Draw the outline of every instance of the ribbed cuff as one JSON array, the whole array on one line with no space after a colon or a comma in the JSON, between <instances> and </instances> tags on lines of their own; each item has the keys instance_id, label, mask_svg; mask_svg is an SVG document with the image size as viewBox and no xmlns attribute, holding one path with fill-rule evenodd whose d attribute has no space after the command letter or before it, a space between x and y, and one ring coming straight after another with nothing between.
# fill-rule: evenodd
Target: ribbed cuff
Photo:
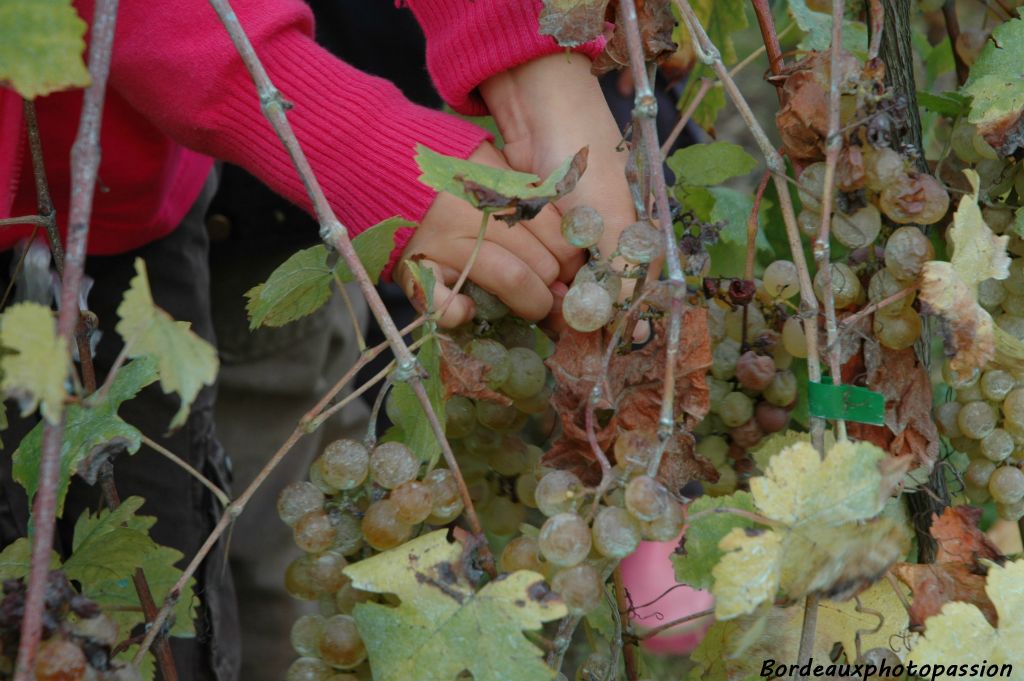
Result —
<instances>
[{"instance_id":1,"label":"ribbed cuff","mask_svg":"<svg viewBox=\"0 0 1024 681\"><path fill-rule=\"evenodd\" d=\"M299 33L286 33L260 46L260 55L271 79L292 106L287 116L327 198L352 237L394 214L419 223L436 196L436 191L419 182L420 171L414 160L416 144L423 144L439 153L466 158L490 135L485 130L453 116L410 103L389 81L367 75L341 62ZM282 195L309 210L311 202L284 148L260 112L253 85L247 77L231 83L223 94L225 119L217 127L225 131L221 144L225 158L247 168ZM396 233L396 247L385 273L386 278L412 234L411 228Z\"/></svg>"},{"instance_id":2,"label":"ribbed cuff","mask_svg":"<svg viewBox=\"0 0 1024 681\"><path fill-rule=\"evenodd\" d=\"M428 70L440 94L453 109L466 115L482 115L487 113L487 107L476 91L479 85L492 76L540 57L566 51L552 37L539 34L539 17L542 7L542 0L407 0L426 36ZM594 59L604 49L605 41L603 37L571 49Z\"/></svg>"}]
</instances>

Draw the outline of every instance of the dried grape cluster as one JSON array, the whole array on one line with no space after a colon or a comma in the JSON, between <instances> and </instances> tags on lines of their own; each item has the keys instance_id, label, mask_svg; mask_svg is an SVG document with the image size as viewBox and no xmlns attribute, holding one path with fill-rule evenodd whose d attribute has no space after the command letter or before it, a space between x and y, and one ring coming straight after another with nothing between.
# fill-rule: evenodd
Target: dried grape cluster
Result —
<instances>
[{"instance_id":1,"label":"dried grape cluster","mask_svg":"<svg viewBox=\"0 0 1024 681\"><path fill-rule=\"evenodd\" d=\"M50 571L46 587L43 618L43 637L36 657L34 677L37 681L141 681L139 670L133 666L115 661L115 653L122 649L122 634L126 637L131 632L120 632L117 622L102 611L96 603L78 593L61 571ZM3 584L3 599L0 603L0 679L9 679L13 677L27 590L24 580L6 580Z\"/></svg>"}]
</instances>

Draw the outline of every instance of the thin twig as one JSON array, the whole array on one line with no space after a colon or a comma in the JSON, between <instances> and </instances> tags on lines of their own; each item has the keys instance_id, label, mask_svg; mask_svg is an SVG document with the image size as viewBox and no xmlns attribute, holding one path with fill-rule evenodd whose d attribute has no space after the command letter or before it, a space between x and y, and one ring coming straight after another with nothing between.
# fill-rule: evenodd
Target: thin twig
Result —
<instances>
[{"instance_id":1,"label":"thin twig","mask_svg":"<svg viewBox=\"0 0 1024 681\"><path fill-rule=\"evenodd\" d=\"M143 443L181 468L207 488L218 500L225 507L230 503L230 499L227 494L201 473L187 462L182 459L166 448L154 441L144 434L141 437Z\"/></svg>"},{"instance_id":2,"label":"thin twig","mask_svg":"<svg viewBox=\"0 0 1024 681\"><path fill-rule=\"evenodd\" d=\"M751 0L769 60L769 69L774 76L781 76L785 69L785 65L778 34L776 32L769 0ZM784 91L781 83L774 83L780 104L784 103Z\"/></svg>"},{"instance_id":3,"label":"thin twig","mask_svg":"<svg viewBox=\"0 0 1024 681\"><path fill-rule=\"evenodd\" d=\"M618 640L613 642L618 647L622 649L624 660L624 664L627 681L638 681L638 672L636 656L636 646L632 641L624 643L622 635L622 630L629 622L628 606L625 587L621 572L621 566L617 566L613 573L615 593L615 604L618 616L619 625L616 630Z\"/></svg>"},{"instance_id":4,"label":"thin twig","mask_svg":"<svg viewBox=\"0 0 1024 681\"><path fill-rule=\"evenodd\" d=\"M64 256L56 223L56 213L49 190L35 106L34 101L25 99L23 105L23 112L28 132L29 143L36 189L37 205L37 210L44 220L43 226L46 230L56 269L59 275L63 278L64 262Z\"/></svg>"},{"instance_id":5,"label":"thin twig","mask_svg":"<svg viewBox=\"0 0 1024 681\"><path fill-rule=\"evenodd\" d=\"M25 248L22 250L8 284L0 301L0 310L6 309L7 304L14 289L17 283L17 279L23 268L25 260L29 252L31 245L35 240L38 233L39 225L34 226Z\"/></svg>"},{"instance_id":6,"label":"thin twig","mask_svg":"<svg viewBox=\"0 0 1024 681\"><path fill-rule=\"evenodd\" d=\"M665 631L685 623L691 622L714 616L714 607L677 618L673 620L646 631L636 637L639 640L645 640L653 637Z\"/></svg>"},{"instance_id":7,"label":"thin twig","mask_svg":"<svg viewBox=\"0 0 1024 681\"><path fill-rule=\"evenodd\" d=\"M437 440L458 487L465 507L464 514L472 532L481 542L484 568L496 574L492 557L470 495L456 458L444 434L444 428L433 409L421 379L422 368L407 346L353 247L347 230L338 219L326 197L291 126L286 113L288 106L278 89L274 86L228 0L209 0L255 83L262 111L284 146L304 185L320 227L320 237L330 246L338 251L350 269L393 352L397 363L397 380L406 380L415 394Z\"/></svg>"},{"instance_id":8,"label":"thin twig","mask_svg":"<svg viewBox=\"0 0 1024 681\"><path fill-rule=\"evenodd\" d=\"M67 255L61 289L61 303L58 318L58 334L70 345L79 317L78 299L84 270L85 252L99 161L99 134L118 4L117 0L97 0L91 30L89 57L90 86L85 90L79 126L71 152L71 173L72 183ZM39 480L32 511L35 533L32 539L31 565L15 673L15 681L32 681L34 665L42 628L42 618L56 519L56 495L61 465L60 458L64 429L64 415L56 424L45 423L39 469Z\"/></svg>"},{"instance_id":9,"label":"thin twig","mask_svg":"<svg viewBox=\"0 0 1024 681\"><path fill-rule=\"evenodd\" d=\"M710 90L714 83L711 79L702 78L700 85L696 93L680 116L672 131L666 138L660 149L660 155L663 160L667 158L674 145L706 95Z\"/></svg>"},{"instance_id":10,"label":"thin twig","mask_svg":"<svg viewBox=\"0 0 1024 681\"><path fill-rule=\"evenodd\" d=\"M756 190L752 207L747 224L747 250L744 274L744 278L748 281L752 281L754 277L754 268L756 256L756 240L759 227L759 213L761 204L771 173L766 171L762 177ZM744 334L746 330L746 320L744 320Z\"/></svg>"},{"instance_id":11,"label":"thin twig","mask_svg":"<svg viewBox=\"0 0 1024 681\"><path fill-rule=\"evenodd\" d=\"M0 219L0 227L22 225L28 225L45 226L47 222L45 217L38 215L31 215L27 216L20 216Z\"/></svg>"},{"instance_id":12,"label":"thin twig","mask_svg":"<svg viewBox=\"0 0 1024 681\"><path fill-rule=\"evenodd\" d=\"M547 666L557 671L561 670L562 663L565 655L572 641L575 632L582 618L576 615L571 615L562 619L559 624L556 636L553 641L552 649L548 653L546 660Z\"/></svg>"},{"instance_id":13,"label":"thin twig","mask_svg":"<svg viewBox=\"0 0 1024 681\"><path fill-rule=\"evenodd\" d=\"M808 379L813 382L820 382L821 377L817 329L818 305L814 292L788 187L785 164L781 156L772 144L747 102L722 63L719 51L707 35L687 0L673 0L679 9L684 23L691 34L698 56L712 67L766 159L767 167L772 174L793 260L797 270L800 287L801 315L803 319L807 346ZM810 430L814 446L820 451L824 451L824 420L812 416Z\"/></svg>"},{"instance_id":14,"label":"thin twig","mask_svg":"<svg viewBox=\"0 0 1024 681\"><path fill-rule=\"evenodd\" d=\"M960 35L960 29L955 0L946 0L942 8L942 12L950 42L951 50L953 54L958 85L962 86L966 81L969 75L969 67L963 60L956 48L957 41Z\"/></svg>"},{"instance_id":15,"label":"thin twig","mask_svg":"<svg viewBox=\"0 0 1024 681\"><path fill-rule=\"evenodd\" d=\"M356 313L350 297L348 294L345 283L341 281L335 269L334 274L338 291L343 301L350 318L354 332L356 337L357 347L360 353L366 349L366 343L361 328L361 321Z\"/></svg>"},{"instance_id":16,"label":"thin twig","mask_svg":"<svg viewBox=\"0 0 1024 681\"><path fill-rule=\"evenodd\" d=\"M899 291L883 299L873 303L842 319L841 324L844 330L853 326L869 315L879 310L910 296L917 290L917 286L910 286Z\"/></svg>"}]
</instances>

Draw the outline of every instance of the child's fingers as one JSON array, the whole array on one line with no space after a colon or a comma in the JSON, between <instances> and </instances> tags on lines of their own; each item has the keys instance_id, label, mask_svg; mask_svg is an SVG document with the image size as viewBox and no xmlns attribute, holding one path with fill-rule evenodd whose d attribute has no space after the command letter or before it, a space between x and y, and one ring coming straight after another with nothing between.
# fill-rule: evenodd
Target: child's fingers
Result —
<instances>
[{"instance_id":1,"label":"child's fingers","mask_svg":"<svg viewBox=\"0 0 1024 681\"><path fill-rule=\"evenodd\" d=\"M550 203L532 220L525 223L529 230L546 248L554 257L559 265L558 281L569 282L585 261L584 251L569 244L561 234L561 215Z\"/></svg>"},{"instance_id":2,"label":"child's fingers","mask_svg":"<svg viewBox=\"0 0 1024 681\"><path fill-rule=\"evenodd\" d=\"M448 285L457 280L458 273L429 259L423 258L418 261L419 265L430 269L434 274L435 281L430 306L437 311L451 298L452 290ZM458 294L447 305L438 321L439 325L446 328L454 327L471 320L475 312L473 301L465 294ZM396 277L413 306L421 313L426 312L427 302L416 291L416 284L408 268L401 266L396 273Z\"/></svg>"},{"instance_id":3,"label":"child's fingers","mask_svg":"<svg viewBox=\"0 0 1024 681\"><path fill-rule=\"evenodd\" d=\"M548 314L552 305L552 296L547 283L528 265L511 252L496 243L485 241L481 246L473 267L470 271L470 279L496 296L509 307L514 314L529 320L541 320ZM437 254L436 260L440 263L454 269L467 262L474 244L471 240L459 240L450 244L450 248L444 254Z\"/></svg>"}]
</instances>

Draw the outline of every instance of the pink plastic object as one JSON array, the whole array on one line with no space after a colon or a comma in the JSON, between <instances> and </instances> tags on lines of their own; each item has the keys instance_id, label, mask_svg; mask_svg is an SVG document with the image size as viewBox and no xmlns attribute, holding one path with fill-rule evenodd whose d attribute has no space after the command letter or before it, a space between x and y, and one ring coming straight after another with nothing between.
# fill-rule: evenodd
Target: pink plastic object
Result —
<instances>
[{"instance_id":1,"label":"pink plastic object","mask_svg":"<svg viewBox=\"0 0 1024 681\"><path fill-rule=\"evenodd\" d=\"M667 591L677 583L670 557L678 545L678 541L667 542L642 542L635 552L622 561L621 566L623 581L636 611L631 617L639 632L657 627L668 622L711 607L714 599L709 593L682 586ZM699 643L711 622L709 618L681 624L643 642L644 647L653 652L679 655L691 652Z\"/></svg>"}]
</instances>

